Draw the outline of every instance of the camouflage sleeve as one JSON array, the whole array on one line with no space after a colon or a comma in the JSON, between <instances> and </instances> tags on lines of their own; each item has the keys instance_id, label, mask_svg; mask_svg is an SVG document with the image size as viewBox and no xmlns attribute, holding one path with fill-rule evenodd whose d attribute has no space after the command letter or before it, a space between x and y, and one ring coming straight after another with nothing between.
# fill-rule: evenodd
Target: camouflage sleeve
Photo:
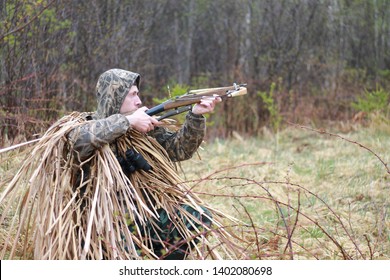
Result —
<instances>
[{"instance_id":1,"label":"camouflage sleeve","mask_svg":"<svg viewBox=\"0 0 390 280\"><path fill-rule=\"evenodd\" d=\"M130 124L126 117L120 114L115 114L106 118L97 120L90 120L81 126L74 129L69 133L68 138L73 144L73 148L79 155L80 161L85 159L92 154L94 150L99 148L106 144L113 142L116 139L126 133L130 126Z\"/></svg>"},{"instance_id":2,"label":"camouflage sleeve","mask_svg":"<svg viewBox=\"0 0 390 280\"><path fill-rule=\"evenodd\" d=\"M198 148L202 142L205 134L206 125L205 118L201 115L196 115L191 112L186 115L186 119L181 129L176 132L173 132L161 127L156 128L151 134L164 148L167 152L172 161L182 161L191 158Z\"/></svg>"}]
</instances>

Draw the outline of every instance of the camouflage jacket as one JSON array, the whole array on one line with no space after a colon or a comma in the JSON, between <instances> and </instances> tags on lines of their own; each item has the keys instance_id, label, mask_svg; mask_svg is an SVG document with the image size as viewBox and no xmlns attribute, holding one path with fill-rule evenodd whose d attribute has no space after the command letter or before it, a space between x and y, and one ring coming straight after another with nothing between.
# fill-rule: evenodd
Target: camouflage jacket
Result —
<instances>
[{"instance_id":1,"label":"camouflage jacket","mask_svg":"<svg viewBox=\"0 0 390 280\"><path fill-rule=\"evenodd\" d=\"M118 138L125 134L131 126L126 117L120 114L115 114L111 116L103 119L93 119L94 115L85 115L87 122L83 125L71 132L69 137L73 144L73 149L79 153L80 160L84 160L93 153L94 150L99 148L106 144L111 144ZM174 132L162 127L158 127L149 133L150 136L154 137L167 152L172 161L181 161L191 158L200 145L203 139L205 127L205 121L203 116L198 116L188 112L185 122L179 131Z\"/></svg>"},{"instance_id":2,"label":"camouflage jacket","mask_svg":"<svg viewBox=\"0 0 390 280\"><path fill-rule=\"evenodd\" d=\"M135 83L139 88L140 78L139 74L119 69L112 69L102 74L98 81L96 90L98 106L96 113L92 114L85 113L84 116L86 123L73 130L68 136L73 145L74 150L78 153L80 160L84 160L96 150L106 144L110 144L123 135L131 128L131 124L125 116L119 114L120 108L131 86ZM196 115L191 112L187 114L186 119L182 127L178 131L174 132L162 127L158 127L149 133L150 136L154 137L167 152L172 161L181 161L191 158L200 145L203 139L205 131L205 118L200 115Z\"/></svg>"}]
</instances>

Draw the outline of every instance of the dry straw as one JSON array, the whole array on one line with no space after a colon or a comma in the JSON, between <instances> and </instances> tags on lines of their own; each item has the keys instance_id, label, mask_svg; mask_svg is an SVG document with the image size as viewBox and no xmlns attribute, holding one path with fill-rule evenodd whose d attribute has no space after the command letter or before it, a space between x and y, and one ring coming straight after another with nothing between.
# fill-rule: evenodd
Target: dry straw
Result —
<instances>
[{"instance_id":1,"label":"dry straw","mask_svg":"<svg viewBox=\"0 0 390 280\"><path fill-rule=\"evenodd\" d=\"M156 259L167 255L186 244L191 245L188 258L199 259L367 259L388 258L387 218L388 206L386 198L382 195L371 202L361 201L365 196L372 195L372 183L368 194L359 192L358 202L348 202L348 209L343 208L339 201L332 198L332 185L318 185L326 194L317 194L318 189L305 181L300 173L297 183L289 171L283 180L273 179L274 166L268 162L247 163L214 170L208 176L209 167L201 165L199 171L191 165L192 175L197 176L184 182L177 173L174 165L168 158L164 149L152 138L133 132L120 139L115 147L105 146L88 159L80 164L66 137L67 133L84 122L79 114L75 113L54 124L31 150L19 170L7 184L0 183L2 192L0 199L0 259ZM133 173L130 178L124 175L112 149L124 153L127 147L132 147L142 154L152 166L152 171ZM152 233L159 231L159 223L155 222L158 216L162 217L161 209L165 209L172 223L183 238L168 242ZM181 205L186 205L212 219L211 227L208 223L202 225L198 218L183 209ZM257 158L257 154L249 152L251 148L258 150L258 141L246 141L245 160L250 161L250 156ZM82 184L75 184L77 172L85 177ZM208 206L200 197L222 209L224 213ZM219 166L220 156L208 161L212 166ZM152 243L160 242L161 251L152 251ZM246 224L229 217L226 212L241 218ZM85 175L86 165L90 166L91 173ZM364 211L364 217L358 214L360 205ZM267 180L260 173L270 174ZM365 220L369 220L369 227L364 227ZM237 161L233 156L230 161Z\"/></svg>"},{"instance_id":2,"label":"dry straw","mask_svg":"<svg viewBox=\"0 0 390 280\"><path fill-rule=\"evenodd\" d=\"M8 184L4 187L0 200L1 210L0 222L2 226L0 259L158 259L158 254L151 249L152 233L159 230L158 225L153 222L160 215L159 209L164 209L184 240L180 240L175 244L168 244L163 240L159 240L166 255L180 246L180 242L189 244L189 257L197 259L240 259L247 258L244 247L245 242L233 234L240 225L237 221L208 206L185 185L177 174L174 165L170 162L164 149L152 138L136 132L132 132L118 140L118 147L122 153L129 145L139 151L152 166L153 170L136 172L129 178L124 174L114 154L108 145L98 150L89 158L80 164L66 136L74 128L85 122L79 113L73 113L55 123L34 146L19 170ZM187 205L212 219L212 225L197 226L202 223L194 216L183 209L181 205ZM75 176L77 172L87 179L75 187ZM91 167L89 176L84 175L86 163ZM188 222L192 224L192 230L188 230ZM148 232L147 227L152 227Z\"/></svg>"}]
</instances>

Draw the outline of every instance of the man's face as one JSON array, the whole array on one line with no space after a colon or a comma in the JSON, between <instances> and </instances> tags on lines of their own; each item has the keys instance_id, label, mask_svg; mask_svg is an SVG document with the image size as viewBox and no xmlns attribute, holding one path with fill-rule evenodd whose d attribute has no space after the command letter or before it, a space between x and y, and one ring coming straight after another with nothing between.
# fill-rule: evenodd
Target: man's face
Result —
<instances>
[{"instance_id":1,"label":"man's face","mask_svg":"<svg viewBox=\"0 0 390 280\"><path fill-rule=\"evenodd\" d=\"M142 102L139 97L139 91L137 86L133 85L130 89L124 100L124 101L121 106L120 111L121 114L126 114L134 112L136 110L141 107L142 103Z\"/></svg>"}]
</instances>

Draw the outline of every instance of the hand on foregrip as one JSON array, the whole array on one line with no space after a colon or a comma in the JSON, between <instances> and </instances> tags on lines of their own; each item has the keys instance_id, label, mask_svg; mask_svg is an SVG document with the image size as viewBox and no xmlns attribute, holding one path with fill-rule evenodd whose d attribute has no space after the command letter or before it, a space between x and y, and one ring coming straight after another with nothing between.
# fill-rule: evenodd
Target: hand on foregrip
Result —
<instances>
[{"instance_id":1,"label":"hand on foregrip","mask_svg":"<svg viewBox=\"0 0 390 280\"><path fill-rule=\"evenodd\" d=\"M202 98L200 102L193 107L192 112L195 114L204 114L212 112L214 109L216 104L222 101L221 97L220 97L217 95L216 95L212 97L206 97Z\"/></svg>"}]
</instances>

